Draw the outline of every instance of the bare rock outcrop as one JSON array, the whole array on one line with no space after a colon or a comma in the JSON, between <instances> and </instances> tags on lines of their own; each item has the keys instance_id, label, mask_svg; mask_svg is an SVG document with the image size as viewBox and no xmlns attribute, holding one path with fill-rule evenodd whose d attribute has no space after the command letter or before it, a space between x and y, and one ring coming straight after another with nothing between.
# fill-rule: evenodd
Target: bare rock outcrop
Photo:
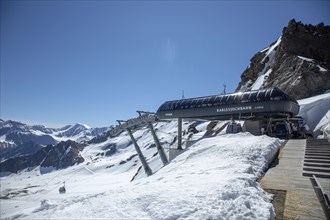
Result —
<instances>
[{"instance_id":1,"label":"bare rock outcrop","mask_svg":"<svg viewBox=\"0 0 330 220\"><path fill-rule=\"evenodd\" d=\"M303 24L292 19L289 23L287 27L283 28L283 32L282 36L268 47L252 57L250 65L241 75L241 81L236 90L239 91L247 91L261 88L278 87L296 99L301 99L321 94L330 89L330 26L326 26L322 23L315 26Z\"/></svg>"}]
</instances>

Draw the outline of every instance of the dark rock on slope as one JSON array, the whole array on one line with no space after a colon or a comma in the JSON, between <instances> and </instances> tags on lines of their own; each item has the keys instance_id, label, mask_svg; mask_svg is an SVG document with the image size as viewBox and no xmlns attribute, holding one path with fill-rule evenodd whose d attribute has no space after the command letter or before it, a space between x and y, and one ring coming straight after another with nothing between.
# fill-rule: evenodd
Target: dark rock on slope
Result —
<instances>
[{"instance_id":1,"label":"dark rock on slope","mask_svg":"<svg viewBox=\"0 0 330 220\"><path fill-rule=\"evenodd\" d=\"M26 155L30 155L33 154L42 148L43 146L40 145L33 142L34 141L29 141L27 142L26 142L17 146L4 148L0 148L0 159L3 160L10 158L15 157Z\"/></svg>"},{"instance_id":2,"label":"dark rock on slope","mask_svg":"<svg viewBox=\"0 0 330 220\"><path fill-rule=\"evenodd\" d=\"M54 146L50 145L42 148L33 154L8 159L0 164L0 172L7 173L5 172L16 173L25 169L32 169L40 165L40 172L43 173L47 170L49 171L53 169L61 169L77 164L84 162L84 158L79 153L84 149L84 145L68 140L68 141L60 143Z\"/></svg>"}]
</instances>

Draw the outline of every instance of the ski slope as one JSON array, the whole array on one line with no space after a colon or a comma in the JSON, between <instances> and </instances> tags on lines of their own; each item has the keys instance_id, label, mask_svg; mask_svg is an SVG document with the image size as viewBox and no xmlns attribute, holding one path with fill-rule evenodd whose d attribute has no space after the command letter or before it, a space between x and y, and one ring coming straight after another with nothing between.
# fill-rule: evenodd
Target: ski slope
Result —
<instances>
[{"instance_id":1,"label":"ski slope","mask_svg":"<svg viewBox=\"0 0 330 220\"><path fill-rule=\"evenodd\" d=\"M221 132L215 137L205 137L209 122L196 123L199 132L190 137L194 144L185 150L170 163L164 167L159 157L150 131L145 128L135 131L134 135L153 172L152 176L147 178L140 166L140 162L128 134L124 132L114 138L109 138L104 142L88 145L81 153L85 160L84 163L62 170L56 170L42 175L44 167L32 167L17 174L12 174L0 178L1 191L0 208L1 219L150 219L273 219L275 214L270 200L271 196L262 190L257 181L282 143L278 139L265 136L254 136L248 133L228 134ZM329 103L330 93L320 95L298 101L301 107L299 114L304 117L309 127L320 135L329 127ZM155 124L156 134L168 154L169 148L176 147L177 122L173 121L167 123L163 122ZM67 194L59 194L58 190L64 181L67 190ZM184 132L192 122L184 120L183 128ZM220 122L213 129L219 129L226 122ZM183 140L189 135L186 131Z\"/></svg>"},{"instance_id":2,"label":"ski slope","mask_svg":"<svg viewBox=\"0 0 330 220\"><path fill-rule=\"evenodd\" d=\"M1 218L14 219L18 218L23 219L274 219L274 209L270 202L271 196L262 190L257 181L282 143L278 139L265 136L254 136L248 133L230 134L221 134L214 137L200 138L190 147L186 149L166 166L162 167L159 155L153 156L157 149L149 146L152 142L151 134L145 128L134 133L137 140L154 173L151 177L146 177L142 172L131 182L140 165L137 157L129 158L135 154L133 146L127 138L127 134L123 133L115 139L108 139L106 143L95 144L86 148L83 153L85 158L91 158L83 164L41 175L38 168L1 178ZM157 134L167 149L176 131L176 122L160 123L156 125ZM111 157L96 157L103 147L110 143L117 143L117 152ZM205 132L206 126L204 123L196 127L201 131L193 136L200 137ZM58 189L65 182L67 194L59 194ZM185 122L184 129L189 125Z\"/></svg>"}]
</instances>

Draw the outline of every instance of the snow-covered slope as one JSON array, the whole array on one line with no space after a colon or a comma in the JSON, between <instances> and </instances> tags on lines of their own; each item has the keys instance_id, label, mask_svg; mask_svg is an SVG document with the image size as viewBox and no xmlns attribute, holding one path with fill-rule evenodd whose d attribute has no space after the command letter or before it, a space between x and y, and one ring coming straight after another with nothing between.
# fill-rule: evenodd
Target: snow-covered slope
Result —
<instances>
[{"instance_id":1,"label":"snow-covered slope","mask_svg":"<svg viewBox=\"0 0 330 220\"><path fill-rule=\"evenodd\" d=\"M274 44L269 47L268 47L260 52L265 53L265 54L263 58L260 62L264 67L263 68L257 75L257 79L253 82L250 80L240 87L242 88L238 89L242 92L244 92L248 90L257 90L263 88L264 85L267 81L269 76L272 72L272 69L270 65L271 65L274 60L274 57L276 53L276 49L279 45L281 41L281 37L279 37L279 38Z\"/></svg>"},{"instance_id":2,"label":"snow-covered slope","mask_svg":"<svg viewBox=\"0 0 330 220\"><path fill-rule=\"evenodd\" d=\"M108 129L107 127L99 128L92 128L87 125L79 123L76 123L78 124L66 126L62 128L56 130L52 135L55 139L59 141L68 140L68 139L73 140L77 142L86 141L90 140L94 137L104 132Z\"/></svg>"},{"instance_id":3,"label":"snow-covered slope","mask_svg":"<svg viewBox=\"0 0 330 220\"><path fill-rule=\"evenodd\" d=\"M314 131L313 130L315 136L321 138L325 138L329 140L330 143L330 110L328 110L328 111L320 121L315 128Z\"/></svg>"},{"instance_id":4,"label":"snow-covered slope","mask_svg":"<svg viewBox=\"0 0 330 220\"><path fill-rule=\"evenodd\" d=\"M316 137L323 133L324 128L328 125L330 124L329 118L330 102L330 93L327 93L320 95L300 100L298 100L300 107L299 115L303 117L306 123L309 127L311 132L315 132L314 133Z\"/></svg>"},{"instance_id":5,"label":"snow-covered slope","mask_svg":"<svg viewBox=\"0 0 330 220\"><path fill-rule=\"evenodd\" d=\"M82 155L85 159L84 163L63 170L41 175L38 167L31 171L14 174L1 178L1 217L12 219L18 217L25 219L47 219L51 218L62 219L94 219L98 218L111 219L258 219L274 219L274 212L269 195L262 190L256 181L281 144L279 140L265 136L254 136L248 133L232 134L220 134L214 137L202 138L208 123L203 123L196 126L200 133L194 134L196 142L163 168L150 132L145 128L133 133L154 174L148 178L141 173L131 183L130 179L139 171L140 163L128 135L124 132L115 138L108 138L105 142L89 145L83 150ZM175 147L176 143L177 122L166 123L162 122L155 125L156 132L165 150ZM64 182L67 190L67 194L59 194L58 189ZM187 129L190 122L184 122L183 128Z\"/></svg>"}]
</instances>

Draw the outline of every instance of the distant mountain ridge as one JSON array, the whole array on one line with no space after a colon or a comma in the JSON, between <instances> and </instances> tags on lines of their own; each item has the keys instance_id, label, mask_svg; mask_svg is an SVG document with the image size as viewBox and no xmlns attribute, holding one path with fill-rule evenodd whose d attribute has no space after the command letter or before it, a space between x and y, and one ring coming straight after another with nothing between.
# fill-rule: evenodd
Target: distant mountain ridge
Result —
<instances>
[{"instance_id":1,"label":"distant mountain ridge","mask_svg":"<svg viewBox=\"0 0 330 220\"><path fill-rule=\"evenodd\" d=\"M70 125L62 127L57 129L53 128L48 128L42 125L28 125L23 123L10 120L5 121L5 120L0 119L0 146L1 160L7 159L11 157L15 157L25 155L33 154L43 146L52 145L56 145L62 141L66 141L71 140L79 143L82 142L86 142L105 132L109 129L108 127L98 128L92 128L86 125L78 123L74 125Z\"/></svg>"},{"instance_id":2,"label":"distant mountain ridge","mask_svg":"<svg viewBox=\"0 0 330 220\"><path fill-rule=\"evenodd\" d=\"M321 94L330 89L330 26L326 26L322 23L315 26L303 24L292 19L287 26L283 28L282 35L268 47L254 55L248 68L242 73L240 82L237 87L236 91L248 91L263 88L278 87L294 98L297 99L302 99Z\"/></svg>"},{"instance_id":3,"label":"distant mountain ridge","mask_svg":"<svg viewBox=\"0 0 330 220\"><path fill-rule=\"evenodd\" d=\"M40 147L38 150L31 154L26 155L22 155L10 158L1 163L0 170L1 173L16 173L27 168L32 169L38 166L41 174L45 173L50 172L55 169L61 169L77 164L81 163L85 160L79 153L84 149L84 145L68 140L69 141L57 143L55 146L49 145L45 147Z\"/></svg>"},{"instance_id":4,"label":"distant mountain ridge","mask_svg":"<svg viewBox=\"0 0 330 220\"><path fill-rule=\"evenodd\" d=\"M29 125L19 122L10 120L6 121L0 119L0 136L6 136L6 141L11 141L16 144L21 144L26 141L30 141L28 136L32 137L35 136L39 137L48 136L51 140L46 141L36 140L36 143L45 145L49 144L53 144L59 142L61 138L76 139L80 136L86 136L86 140L92 139L93 137L98 135L106 131L109 127L96 128L92 128L86 125L79 123L74 124L76 125L68 125L61 128L48 128L42 125ZM17 137L13 134L18 134L21 136L27 136L20 139L17 135Z\"/></svg>"}]
</instances>

